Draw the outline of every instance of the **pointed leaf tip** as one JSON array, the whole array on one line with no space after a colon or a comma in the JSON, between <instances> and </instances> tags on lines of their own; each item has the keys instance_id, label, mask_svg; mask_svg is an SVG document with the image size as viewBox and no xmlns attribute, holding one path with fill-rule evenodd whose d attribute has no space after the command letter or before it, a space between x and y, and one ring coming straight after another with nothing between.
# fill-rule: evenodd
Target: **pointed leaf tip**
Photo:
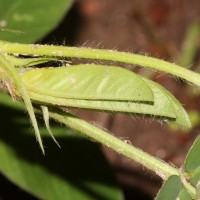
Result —
<instances>
[{"instance_id":1,"label":"pointed leaf tip","mask_svg":"<svg viewBox=\"0 0 200 200\"><path fill-rule=\"evenodd\" d=\"M42 111L45 124L46 127L48 132L52 138L59 148L61 148L61 147L55 138L51 130L49 123L49 114L48 107L44 106L41 106Z\"/></svg>"}]
</instances>

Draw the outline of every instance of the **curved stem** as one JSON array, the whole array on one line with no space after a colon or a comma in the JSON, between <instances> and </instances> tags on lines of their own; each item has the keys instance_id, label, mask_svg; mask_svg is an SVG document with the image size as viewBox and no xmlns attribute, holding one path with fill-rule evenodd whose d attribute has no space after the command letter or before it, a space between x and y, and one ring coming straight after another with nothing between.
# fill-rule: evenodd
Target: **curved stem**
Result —
<instances>
[{"instance_id":1,"label":"curved stem","mask_svg":"<svg viewBox=\"0 0 200 200\"><path fill-rule=\"evenodd\" d=\"M52 111L50 111L49 116L59 122L62 123L71 128L82 133L84 135L104 145L117 152L138 163L150 170L151 170L157 173L161 178L165 180L172 175L176 175L180 177L181 177L181 171L178 169L159 159L152 156L133 146L104 131L87 122L84 120L78 118L67 113L62 112L58 110ZM195 195L195 189L189 182L185 182L185 186L190 194L194 197Z\"/></svg>"},{"instance_id":2,"label":"curved stem","mask_svg":"<svg viewBox=\"0 0 200 200\"><path fill-rule=\"evenodd\" d=\"M121 52L110 50L92 49L88 48L68 47L59 46L41 45L11 43L7 42L0 41L0 48L8 53L25 54L34 55L51 56L60 57L81 58L88 59L105 60L125 63L142 66L154 69L172 74L188 81L200 87L200 75L192 71L186 69L175 64L162 60L155 58L131 53Z\"/></svg>"},{"instance_id":3,"label":"curved stem","mask_svg":"<svg viewBox=\"0 0 200 200\"><path fill-rule=\"evenodd\" d=\"M8 53L32 55L37 55L55 57L83 58L87 59L104 60L119 62L142 66L147 67L161 71L166 72L184 79L200 87L200 75L191 71L174 64L161 60L154 58L130 53L120 52L109 50L102 50L86 48L68 47L57 46L41 45L35 45L11 43L0 41L0 49ZM155 172L164 179L166 179L172 175L176 175L181 176L181 171L174 167L130 145L106 132L90 124L83 120L77 118L68 114L55 111L57 112L50 112L50 116L60 122L82 133L90 138L95 140L102 144L107 146L117 152L141 164L147 168ZM183 183L193 198L195 195L195 188L188 182Z\"/></svg>"}]
</instances>

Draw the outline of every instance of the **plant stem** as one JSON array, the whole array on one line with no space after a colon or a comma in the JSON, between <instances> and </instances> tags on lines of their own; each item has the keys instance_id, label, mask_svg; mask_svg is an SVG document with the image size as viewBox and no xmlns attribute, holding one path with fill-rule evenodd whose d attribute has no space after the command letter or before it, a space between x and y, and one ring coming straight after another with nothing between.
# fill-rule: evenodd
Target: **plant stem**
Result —
<instances>
[{"instance_id":1,"label":"plant stem","mask_svg":"<svg viewBox=\"0 0 200 200\"><path fill-rule=\"evenodd\" d=\"M2 41L0 41L0 48L6 52L9 53L36 55L49 56L59 57L80 58L88 59L105 60L125 63L142 66L154 69L172 74L188 81L200 87L200 75L192 71L186 69L175 64L162 60L151 57L144 56L131 53L121 52L116 51L112 50L90 49L90 48L67 47L60 46L40 45L11 43Z\"/></svg>"},{"instance_id":2,"label":"plant stem","mask_svg":"<svg viewBox=\"0 0 200 200\"><path fill-rule=\"evenodd\" d=\"M83 120L69 114L57 110L55 111L50 111L49 116L56 120L57 121L64 124L69 127L75 130L80 132L84 135L92 139L93 140L98 142L123 155L128 158L140 164L148 169L153 171L157 173L161 178L165 180L172 175L176 175L180 177L182 172L178 169L168 164L163 161L158 159L129 144L106 132ZM187 182L185 186L192 196L196 195L195 194L195 190L191 184Z\"/></svg>"},{"instance_id":3,"label":"plant stem","mask_svg":"<svg viewBox=\"0 0 200 200\"><path fill-rule=\"evenodd\" d=\"M68 47L57 46L41 45L35 45L12 43L0 41L0 48L7 53L31 55L37 55L55 57L60 57L79 58L101 60L105 60L125 63L147 67L161 71L166 72L184 79L200 87L200 75L191 71L174 64L170 63L166 61L154 58L130 53L120 52L109 50L102 50L86 48ZM56 120L82 133L92 139L108 147L132 160L139 163L145 167L157 173L161 177L165 180L172 175L178 175L180 178L182 174L180 170L154 157L131 145L92 125L83 120L77 118L69 114L61 112L56 110L56 112L50 112L49 115ZM193 198L195 195L195 189L190 183L186 181L184 185Z\"/></svg>"}]
</instances>

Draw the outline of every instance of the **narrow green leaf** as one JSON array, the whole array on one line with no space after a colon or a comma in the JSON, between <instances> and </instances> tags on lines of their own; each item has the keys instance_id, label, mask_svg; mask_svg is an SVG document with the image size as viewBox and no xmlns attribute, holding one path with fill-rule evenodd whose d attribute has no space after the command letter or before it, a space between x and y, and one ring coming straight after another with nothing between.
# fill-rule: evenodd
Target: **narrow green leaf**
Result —
<instances>
[{"instance_id":1,"label":"narrow green leaf","mask_svg":"<svg viewBox=\"0 0 200 200\"><path fill-rule=\"evenodd\" d=\"M85 139L75 132L71 130L54 123L52 126L52 131L58 139L62 149L60 149L52 143L52 140L45 127L41 127L41 133L43 137L46 148L46 156L42 156L41 153L35 144L33 133L30 129L29 121L20 104L15 108L16 102L13 102L9 96L4 94L0 93L0 121L5 123L0 123L0 127L1 131L0 136L0 156L1 160L0 165L0 172L10 180L21 188L31 193L39 199L58 200L92 200L96 199L115 200L123 200L122 193L116 184L108 164L98 145ZM18 199L17 195L15 199ZM8 105L12 107L11 109Z\"/></svg>"},{"instance_id":2,"label":"narrow green leaf","mask_svg":"<svg viewBox=\"0 0 200 200\"><path fill-rule=\"evenodd\" d=\"M139 89L137 87L138 81L138 75L135 80L135 74L132 78L132 72L116 67L108 67L89 65L80 65L75 67L58 68L54 69L31 70L23 74L22 77L29 91L29 93L32 99L44 103L49 103L55 105L59 105L71 107L75 107L112 112L132 113L167 118L179 127L184 128L189 128L191 125L188 115L180 103L175 98L175 97L158 84L147 79L139 77L139 81L142 78L145 85L143 85L152 91L154 98L154 103L140 102L136 102L134 91ZM77 82L77 87L69 87L69 78L65 81L62 79L66 79L63 72L69 72L68 77L75 76L74 70L76 73L79 68L78 73L80 82ZM98 88L101 84L101 81L104 81L105 75L108 71L109 70L111 76L109 81L106 83L107 87L101 88L101 93L97 93ZM113 90L113 81L116 86L116 73L124 74L122 73L125 71L123 78L117 86L115 90ZM60 83L63 83L56 90L54 89L51 95L51 88ZM84 99L66 99L68 94L73 95L74 98L86 98ZM142 100L143 93L146 89L140 90L138 95ZM87 81L83 80L84 73L90 77ZM93 79L95 79L96 83L90 90L90 86ZM131 74L130 80L132 80L133 88L126 73ZM57 71L59 75L58 81L56 77ZM113 100L105 101L108 97ZM96 78L99 74L101 75L100 79ZM129 99L129 101L122 101L122 99ZM98 75L92 76L98 71ZM84 72L79 75L79 71ZM89 97L94 99L85 99ZM118 91L121 91L120 96ZM133 83L137 82L137 84Z\"/></svg>"},{"instance_id":3,"label":"narrow green leaf","mask_svg":"<svg viewBox=\"0 0 200 200\"><path fill-rule=\"evenodd\" d=\"M176 116L174 112L170 112L168 108L168 106L172 106L170 104L166 104L166 105L161 104L161 107L159 107L159 102L157 102L153 105L142 103L129 102L117 101L106 101L86 100L66 99L49 96L31 92L29 92L31 99L38 103L48 104L58 106L73 107L87 109L97 110L109 112L116 112L132 114L147 115L147 116L156 117L166 118L170 120L175 120Z\"/></svg>"},{"instance_id":4,"label":"narrow green leaf","mask_svg":"<svg viewBox=\"0 0 200 200\"><path fill-rule=\"evenodd\" d=\"M8 59L15 67L24 68L30 67L33 66L40 64L46 63L52 61L57 61L57 59L53 58L44 57L28 58L21 58L10 55L9 54Z\"/></svg>"},{"instance_id":5,"label":"narrow green leaf","mask_svg":"<svg viewBox=\"0 0 200 200\"><path fill-rule=\"evenodd\" d=\"M1 28L5 31L0 31L0 38L3 40L19 42L28 42L26 43L34 42L41 38L57 26L58 24L72 4L73 0L61 0L57 1L51 0L39 0L35 1L19 0L10 1L6 0L0 0L0 30Z\"/></svg>"},{"instance_id":6,"label":"narrow green leaf","mask_svg":"<svg viewBox=\"0 0 200 200\"><path fill-rule=\"evenodd\" d=\"M85 99L102 100L135 101L148 101L153 102L153 95L151 90L148 86L139 76L132 72L128 70L118 67L107 66L103 66L91 64L92 65L78 65L69 67L51 68L46 68L31 70L25 73L22 77L26 84L26 86L29 91L49 96L72 99Z\"/></svg>"},{"instance_id":7,"label":"narrow green leaf","mask_svg":"<svg viewBox=\"0 0 200 200\"><path fill-rule=\"evenodd\" d=\"M11 96L15 89L19 95L20 95L26 107L32 123L33 127L34 128L36 137L43 153L44 155L44 149L41 136L40 137L40 133L35 115L33 108L32 103L29 96L23 81L19 75L15 67L9 61L4 53L0 51L0 65L3 72L4 73L8 75L10 79L10 83L6 83L11 85L8 87L16 87L14 88L10 88ZM10 84L12 83L13 85Z\"/></svg>"},{"instance_id":8,"label":"narrow green leaf","mask_svg":"<svg viewBox=\"0 0 200 200\"><path fill-rule=\"evenodd\" d=\"M199 154L200 150L200 137L197 137L195 141L189 151L186 158L184 165L184 171L192 175L192 173L194 173L197 168L200 168L200 158Z\"/></svg>"},{"instance_id":9,"label":"narrow green leaf","mask_svg":"<svg viewBox=\"0 0 200 200\"><path fill-rule=\"evenodd\" d=\"M53 134L50 127L49 122L49 114L48 107L44 106L41 106L41 111L42 109L43 116L45 123L45 125L50 135L54 141L58 146L59 147L60 147L59 143L58 143Z\"/></svg>"},{"instance_id":10,"label":"narrow green leaf","mask_svg":"<svg viewBox=\"0 0 200 200\"><path fill-rule=\"evenodd\" d=\"M167 181L164 184L158 194L155 200L177 200L178 197L182 187L182 184L181 180L178 176L172 175L174 176L169 177Z\"/></svg>"},{"instance_id":11,"label":"narrow green leaf","mask_svg":"<svg viewBox=\"0 0 200 200\"><path fill-rule=\"evenodd\" d=\"M75 107L92 109L105 111L144 114L156 116L162 116L175 119L176 115L174 108L165 92L164 88L153 82L148 80L141 80L142 78L127 70L116 67L108 67L89 65L80 65L76 67L57 68L53 69L31 70L23 74L22 77L29 91L31 98L36 101L45 102L56 105L61 105ZM74 69L78 74L80 82L73 89L67 85L63 85L63 88L55 90L55 93L51 94L50 87L66 81L62 80L67 78L63 75L65 71L70 72L69 76L75 76ZM100 88L100 92L97 93L99 86L104 79L109 70L111 76L106 85L109 87ZM134 102L137 100L145 100L144 95L149 98L154 97L154 103L140 102ZM116 83L116 76L122 75L123 79ZM88 81L83 80L84 75L84 71L86 75L91 77ZM74 98L86 98L84 99L65 99L72 94ZM94 82L90 90L91 83L90 79L97 81L94 88ZM55 78L58 73L62 77ZM53 77L49 77L48 71ZM101 78L96 78L99 74ZM70 90L65 93L65 89ZM90 96L91 100L86 100ZM110 100L105 102L106 98ZM121 101L124 99L130 101ZM51 78L54 78L53 83ZM97 70L99 73L96 75Z\"/></svg>"},{"instance_id":12,"label":"narrow green leaf","mask_svg":"<svg viewBox=\"0 0 200 200\"><path fill-rule=\"evenodd\" d=\"M184 165L184 171L189 175L191 183L195 186L199 183L200 179L200 158L199 154L200 150L200 137L197 137L195 141L189 151L186 157Z\"/></svg>"}]
</instances>

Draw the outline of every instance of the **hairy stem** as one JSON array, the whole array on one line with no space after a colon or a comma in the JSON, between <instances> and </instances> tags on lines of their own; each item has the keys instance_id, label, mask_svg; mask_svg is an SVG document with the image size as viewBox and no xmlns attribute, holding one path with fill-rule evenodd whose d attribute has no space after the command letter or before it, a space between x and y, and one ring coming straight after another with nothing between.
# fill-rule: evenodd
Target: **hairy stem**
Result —
<instances>
[{"instance_id":1,"label":"hairy stem","mask_svg":"<svg viewBox=\"0 0 200 200\"><path fill-rule=\"evenodd\" d=\"M106 132L83 120L69 114L57 110L55 111L51 111L49 112L49 116L59 122L64 124L69 127L75 130L80 132L84 135L106 146L115 151L136 162L140 164L148 169L153 171L157 173L161 178L165 180L172 175L173 175L181 176L181 171L178 169L168 164L163 161L158 159L129 144ZM190 194L194 197L195 195L195 189L190 183L186 182L185 181L185 186Z\"/></svg>"},{"instance_id":2,"label":"hairy stem","mask_svg":"<svg viewBox=\"0 0 200 200\"><path fill-rule=\"evenodd\" d=\"M80 58L88 59L103 60L126 63L136 65L147 67L174 75L184 79L200 87L200 75L191 71L174 64L170 63L166 61L150 57L129 53L115 51L109 50L103 50L86 48L68 47L57 46L41 45L35 45L12 43L0 41L0 48L7 53L12 54L38 55L42 56L57 57ZM56 112L50 112L49 116L62 123L82 133L92 139L98 142L131 159L141 164L145 167L155 172L164 179L166 179L172 175L177 175L181 177L182 175L180 170L146 153L141 150L134 147L117 138L106 132L90 124L85 121L68 114L60 112L56 110ZM193 198L195 195L195 189L187 180L184 184L188 191Z\"/></svg>"},{"instance_id":3,"label":"hairy stem","mask_svg":"<svg viewBox=\"0 0 200 200\"><path fill-rule=\"evenodd\" d=\"M12 43L0 41L0 48L4 50L4 51L8 53L25 54L34 55L51 56L60 57L79 58L103 60L126 63L150 68L161 71L166 72L179 77L188 81L200 87L200 75L192 71L186 69L175 64L162 60L151 57L129 53L121 52L110 50L105 50L85 48L56 46L44 45L22 44Z\"/></svg>"}]
</instances>

